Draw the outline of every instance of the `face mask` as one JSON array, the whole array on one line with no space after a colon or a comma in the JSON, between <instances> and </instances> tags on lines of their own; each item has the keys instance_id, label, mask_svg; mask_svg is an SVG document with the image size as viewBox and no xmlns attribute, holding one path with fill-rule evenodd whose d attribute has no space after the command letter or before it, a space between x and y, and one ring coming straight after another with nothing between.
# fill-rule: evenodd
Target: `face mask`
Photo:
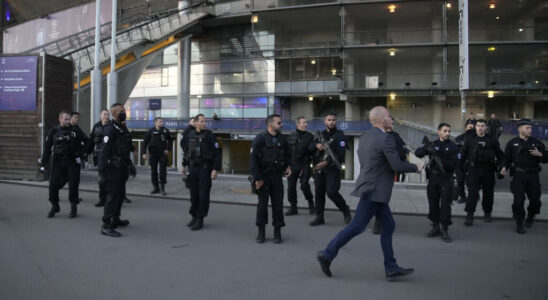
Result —
<instances>
[{"instance_id":1,"label":"face mask","mask_svg":"<svg viewBox=\"0 0 548 300\"><path fill-rule=\"evenodd\" d=\"M126 119L126 114L125 112L121 112L118 117L120 121L125 121Z\"/></svg>"}]
</instances>

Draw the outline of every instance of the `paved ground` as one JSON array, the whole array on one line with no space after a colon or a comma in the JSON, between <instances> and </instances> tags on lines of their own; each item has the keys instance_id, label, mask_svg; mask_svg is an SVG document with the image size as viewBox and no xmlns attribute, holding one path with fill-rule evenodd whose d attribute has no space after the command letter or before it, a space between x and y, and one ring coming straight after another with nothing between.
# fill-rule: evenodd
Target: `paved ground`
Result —
<instances>
[{"instance_id":1,"label":"paved ground","mask_svg":"<svg viewBox=\"0 0 548 300\"><path fill-rule=\"evenodd\" d=\"M221 175L213 184L211 195L212 201L223 203L233 203L254 205L258 202L256 195L251 194L250 187L247 176L235 175ZM426 215L428 211L425 184L401 184L397 183L394 188L391 203L391 208L395 213L415 215ZM505 180L497 180L493 216L497 218L512 218L511 207L513 196L509 191L509 181ZM141 196L152 197L149 193L152 188L149 168L139 167L137 177L129 180L127 184L127 191L130 196ZM174 199L189 199L189 191L184 186L181 180L183 176L172 170L168 175L168 183L166 187L168 194L167 198ZM86 191L97 191L97 172L93 169L82 172L80 189ZM352 209L356 208L359 199L350 195L355 183L351 181L343 181L341 188L341 193ZM544 190L542 198L544 208L538 218L548 220L548 190ZM465 216L464 204L453 203L453 216ZM6 181L15 183L47 187L48 182L18 181ZM299 207L307 207L307 203L299 189L298 192ZM326 204L328 209L337 209L331 201L327 199ZM94 197L89 198L84 197L84 201L94 202L98 198ZM482 216L481 205L478 203L478 215ZM312 190L314 190L314 183L311 179ZM165 198L167 197L156 195L154 197ZM288 205L287 198L283 202ZM283 182L286 188L287 182ZM332 222L328 218L326 222Z\"/></svg>"},{"instance_id":2,"label":"paved ground","mask_svg":"<svg viewBox=\"0 0 548 300\"><path fill-rule=\"evenodd\" d=\"M401 266L416 268L416 273L401 282L385 282L378 238L367 231L344 248L332 266L334 278L327 278L321 272L314 256L343 225L338 212L327 212L329 224L316 228L308 227L309 216L286 217L287 226L283 230L284 244L276 245L270 240L262 246L255 243L254 207L243 205L213 204L204 229L198 233L186 229L188 201L174 201L134 196L134 203L124 206L124 216L132 221L129 227L121 230L125 236L117 239L100 236L99 231L101 210L91 206L97 194L83 191L84 202L79 206L80 216L76 219L67 219L69 205L66 200L66 191L62 192L61 212L53 220L45 217L49 208L45 188L0 183L0 237L0 299L317 299L545 299L548 292L546 281L548 238L548 224L539 222L525 235L514 234L512 221L498 220L490 224L479 222L472 228L465 228L459 221L450 229L455 242L448 244L423 237L428 224L423 216L396 216L395 252Z\"/></svg>"}]
</instances>

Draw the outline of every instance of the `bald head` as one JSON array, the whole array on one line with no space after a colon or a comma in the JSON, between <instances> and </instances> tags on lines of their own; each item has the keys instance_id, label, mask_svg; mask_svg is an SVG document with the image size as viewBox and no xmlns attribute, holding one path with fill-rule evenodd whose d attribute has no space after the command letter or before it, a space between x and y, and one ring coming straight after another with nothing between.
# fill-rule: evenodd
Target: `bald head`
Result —
<instances>
[{"instance_id":1,"label":"bald head","mask_svg":"<svg viewBox=\"0 0 548 300\"><path fill-rule=\"evenodd\" d=\"M382 125L387 117L388 119L389 117L389 113L387 109L385 107L381 106L377 106L373 108L372 108L370 112L369 113L369 119L370 121L373 126L378 125Z\"/></svg>"}]
</instances>

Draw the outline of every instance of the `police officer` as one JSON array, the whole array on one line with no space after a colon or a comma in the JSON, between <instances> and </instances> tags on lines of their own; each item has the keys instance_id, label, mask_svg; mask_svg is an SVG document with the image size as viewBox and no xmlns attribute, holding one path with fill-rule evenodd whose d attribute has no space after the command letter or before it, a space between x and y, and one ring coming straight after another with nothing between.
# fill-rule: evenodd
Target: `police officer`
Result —
<instances>
[{"instance_id":1,"label":"police officer","mask_svg":"<svg viewBox=\"0 0 548 300\"><path fill-rule=\"evenodd\" d=\"M283 211L283 190L282 175L289 176L291 175L290 159L289 148L285 138L281 133L282 124L281 117L273 113L266 118L266 122L267 130L259 135L253 140L250 152L250 164L251 172L258 195L258 202L256 218L256 224L258 227L258 234L256 240L259 243L264 243L265 239L265 226L268 222L268 201L270 196L272 207L272 215L274 230L274 243L282 243L281 232L281 227L285 226Z\"/></svg>"},{"instance_id":2,"label":"police officer","mask_svg":"<svg viewBox=\"0 0 548 300\"><path fill-rule=\"evenodd\" d=\"M104 128L108 125L110 121L109 117L109 113L107 109L103 109L100 116L100 120L94 125L90 134L90 138L92 142L90 148L88 152L93 153L93 157L94 165L97 166L97 159L103 143L104 132ZM106 179L102 177L98 176L99 194L99 202L95 203L95 207L101 207L105 205L106 199Z\"/></svg>"},{"instance_id":3,"label":"police officer","mask_svg":"<svg viewBox=\"0 0 548 300\"><path fill-rule=\"evenodd\" d=\"M340 166L344 163L347 146L347 139L343 132L337 129L336 124L336 113L329 113L325 115L324 122L326 129L316 135L314 141L310 144L309 149L315 151L314 159L315 167L314 181L315 187L315 198L316 218L310 223L310 227L325 224L324 213L326 192L327 195L343 213L344 221L347 225L351 220L351 215L350 210L343 197L339 192L341 181L340 175L341 171ZM325 150L324 145L328 144L333 156L329 156Z\"/></svg>"},{"instance_id":4,"label":"police officer","mask_svg":"<svg viewBox=\"0 0 548 300\"><path fill-rule=\"evenodd\" d=\"M452 224L451 219L452 190L453 174L458 165L459 159L459 150L456 144L450 140L451 126L446 123L440 123L438 127L438 139L428 144L416 149L415 155L420 158L428 155L430 160L426 170L428 181L427 190L427 194L429 205L429 212L428 217L432 222L432 228L427 234L428 237L433 237L441 235L443 242L451 242L451 238L448 233L448 227ZM436 162L441 162L441 165L437 165Z\"/></svg>"},{"instance_id":5,"label":"police officer","mask_svg":"<svg viewBox=\"0 0 548 300\"><path fill-rule=\"evenodd\" d=\"M71 204L71 209L69 215L70 219L77 217L77 205L79 201L78 193L78 189L80 166L80 158L86 150L83 145L86 137L74 127L70 125L70 114L64 110L59 113L59 125L52 128L47 135L42 156L40 162L40 171L45 173L45 166L52 155L51 173L49 184L49 200L53 206L47 216L51 218L60 211L59 202L59 191L68 181L69 187L69 200Z\"/></svg>"},{"instance_id":6,"label":"police officer","mask_svg":"<svg viewBox=\"0 0 548 300\"><path fill-rule=\"evenodd\" d=\"M203 222L208 213L210 202L210 192L212 184L212 180L216 180L217 172L221 166L221 158L219 148L215 134L206 128L206 119L203 114L199 114L194 118L195 130L188 131L185 148L186 150L184 159L189 169L188 182L190 188L191 204L189 212L192 217L191 221L187 225L193 231L199 230L203 228Z\"/></svg>"},{"instance_id":7,"label":"police officer","mask_svg":"<svg viewBox=\"0 0 548 300\"><path fill-rule=\"evenodd\" d=\"M488 121L487 125L489 128L489 134L493 136L498 140L500 137L502 133L502 125L500 121L500 120L497 119L495 114L493 113L492 112L490 120Z\"/></svg>"},{"instance_id":8,"label":"police officer","mask_svg":"<svg viewBox=\"0 0 548 300\"><path fill-rule=\"evenodd\" d=\"M310 164L313 151L310 151L308 147L314 138L313 134L307 131L307 119L301 115L296 121L296 131L290 134L287 138L287 142L290 150L291 158L291 163L290 163L292 174L287 178L288 184L288 199L290 206L285 215L289 216L298 214L297 205L297 192L296 190L297 182L300 178L301 189L308 203L309 211L310 214L314 214L314 203L309 181L311 174L311 169Z\"/></svg>"},{"instance_id":9,"label":"police officer","mask_svg":"<svg viewBox=\"0 0 548 300\"><path fill-rule=\"evenodd\" d=\"M467 164L465 163L460 167L455 170L455 174L457 179L457 186L459 193L459 198L457 203L466 203L465 182L466 176L468 168ZM475 130L475 126L476 120L468 120L465 125L465 132L455 138L455 142L459 148L459 153L464 143L464 141L467 136L474 136L476 131Z\"/></svg>"},{"instance_id":10,"label":"police officer","mask_svg":"<svg viewBox=\"0 0 548 300\"><path fill-rule=\"evenodd\" d=\"M541 201L541 188L539 180L539 173L541 169L540 163L548 163L548 154L543 143L539 140L531 136L532 128L530 120L526 119L522 119L517 124L519 136L512 139L507 143L505 150L505 160L502 174L506 174L507 170L510 170L510 174L513 178L511 185L511 190L514 195L514 199L512 207L513 215L516 222L516 231L521 234L525 234L524 223L525 218L525 227L530 228L534 221L534 216L540 213ZM529 200L528 212L526 218L524 206L526 195Z\"/></svg>"},{"instance_id":11,"label":"police officer","mask_svg":"<svg viewBox=\"0 0 548 300\"><path fill-rule=\"evenodd\" d=\"M123 123L126 119L126 114L123 104L116 103L111 106L110 111L112 116L112 120L104 129L103 144L99 153L98 164L98 168L100 176L106 178L107 193L102 220L103 224L101 230L101 234L113 237L120 237L121 235L115 228L128 226L130 221L120 219L122 205L125 192L125 184L130 174L135 177L136 171L130 159L130 154L134 149L131 136L127 128Z\"/></svg>"},{"instance_id":12,"label":"police officer","mask_svg":"<svg viewBox=\"0 0 548 300\"><path fill-rule=\"evenodd\" d=\"M151 173L151 180L154 187L150 194L162 193L162 195L166 195L165 188L167 173L166 169L168 161L167 157L172 146L172 139L169 130L163 126L163 121L161 117L155 117L154 122L155 126L152 128L145 134L143 146L143 159L150 159ZM158 180L158 166L160 171L160 180ZM148 148L149 154L147 155L146 153Z\"/></svg>"},{"instance_id":13,"label":"police officer","mask_svg":"<svg viewBox=\"0 0 548 300\"><path fill-rule=\"evenodd\" d=\"M474 214L478 200L480 187L483 191L482 206L484 213L484 222L492 222L491 216L493 205L495 178L495 173L498 167L502 167L504 155L496 138L487 135L487 127L485 119L478 119L475 126L476 135L466 137L461 152L461 161L460 159L461 170L467 163L468 167L467 183L468 187L468 196L465 208L467 215L464 225L471 226L473 223Z\"/></svg>"}]
</instances>

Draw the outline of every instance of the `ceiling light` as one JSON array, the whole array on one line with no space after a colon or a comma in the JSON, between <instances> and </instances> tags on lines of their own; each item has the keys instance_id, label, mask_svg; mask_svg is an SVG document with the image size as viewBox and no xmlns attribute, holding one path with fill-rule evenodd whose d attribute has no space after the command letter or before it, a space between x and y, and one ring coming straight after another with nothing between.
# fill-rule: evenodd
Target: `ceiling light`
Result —
<instances>
[{"instance_id":1,"label":"ceiling light","mask_svg":"<svg viewBox=\"0 0 548 300\"><path fill-rule=\"evenodd\" d=\"M255 14L253 16L252 14L251 21L253 23L258 23L258 16L259 15Z\"/></svg>"},{"instance_id":2,"label":"ceiling light","mask_svg":"<svg viewBox=\"0 0 548 300\"><path fill-rule=\"evenodd\" d=\"M487 95L488 93L488 98L494 98L494 96L495 92L493 91L488 91Z\"/></svg>"},{"instance_id":3,"label":"ceiling light","mask_svg":"<svg viewBox=\"0 0 548 300\"><path fill-rule=\"evenodd\" d=\"M452 6L451 2L447 2L446 5L447 8L450 9L452 8Z\"/></svg>"},{"instance_id":4,"label":"ceiling light","mask_svg":"<svg viewBox=\"0 0 548 300\"><path fill-rule=\"evenodd\" d=\"M518 30L519 32L523 32L523 28L519 28Z\"/></svg>"},{"instance_id":5,"label":"ceiling light","mask_svg":"<svg viewBox=\"0 0 548 300\"><path fill-rule=\"evenodd\" d=\"M397 99L396 98L396 94L395 93L391 93L390 95L390 99L393 100Z\"/></svg>"},{"instance_id":6,"label":"ceiling light","mask_svg":"<svg viewBox=\"0 0 548 300\"><path fill-rule=\"evenodd\" d=\"M334 67L331 71L332 75L336 75L337 73L337 69L335 68Z\"/></svg>"},{"instance_id":7,"label":"ceiling light","mask_svg":"<svg viewBox=\"0 0 548 300\"><path fill-rule=\"evenodd\" d=\"M490 9L492 10L496 8L496 5L494 1L492 2L490 2L489 6L489 10Z\"/></svg>"},{"instance_id":8,"label":"ceiling light","mask_svg":"<svg viewBox=\"0 0 548 300\"><path fill-rule=\"evenodd\" d=\"M490 52L493 52L497 49L493 46L490 47L486 49Z\"/></svg>"},{"instance_id":9,"label":"ceiling light","mask_svg":"<svg viewBox=\"0 0 548 300\"><path fill-rule=\"evenodd\" d=\"M497 15L496 20L499 20L501 18L498 16Z\"/></svg>"},{"instance_id":10,"label":"ceiling light","mask_svg":"<svg viewBox=\"0 0 548 300\"><path fill-rule=\"evenodd\" d=\"M392 4L391 3L388 7L390 13L394 13L396 9L396 5Z\"/></svg>"},{"instance_id":11,"label":"ceiling light","mask_svg":"<svg viewBox=\"0 0 548 300\"><path fill-rule=\"evenodd\" d=\"M396 52L396 50L394 49L390 49L389 52L390 57L391 56L395 56Z\"/></svg>"},{"instance_id":12,"label":"ceiling light","mask_svg":"<svg viewBox=\"0 0 548 300\"><path fill-rule=\"evenodd\" d=\"M535 84L539 84L539 81L537 80L536 79Z\"/></svg>"},{"instance_id":13,"label":"ceiling light","mask_svg":"<svg viewBox=\"0 0 548 300\"><path fill-rule=\"evenodd\" d=\"M313 101L314 99L314 97L313 96L309 96L308 99L309 101Z\"/></svg>"},{"instance_id":14,"label":"ceiling light","mask_svg":"<svg viewBox=\"0 0 548 300\"><path fill-rule=\"evenodd\" d=\"M316 60L314 59L313 59L309 62L313 65L316 64Z\"/></svg>"}]
</instances>

